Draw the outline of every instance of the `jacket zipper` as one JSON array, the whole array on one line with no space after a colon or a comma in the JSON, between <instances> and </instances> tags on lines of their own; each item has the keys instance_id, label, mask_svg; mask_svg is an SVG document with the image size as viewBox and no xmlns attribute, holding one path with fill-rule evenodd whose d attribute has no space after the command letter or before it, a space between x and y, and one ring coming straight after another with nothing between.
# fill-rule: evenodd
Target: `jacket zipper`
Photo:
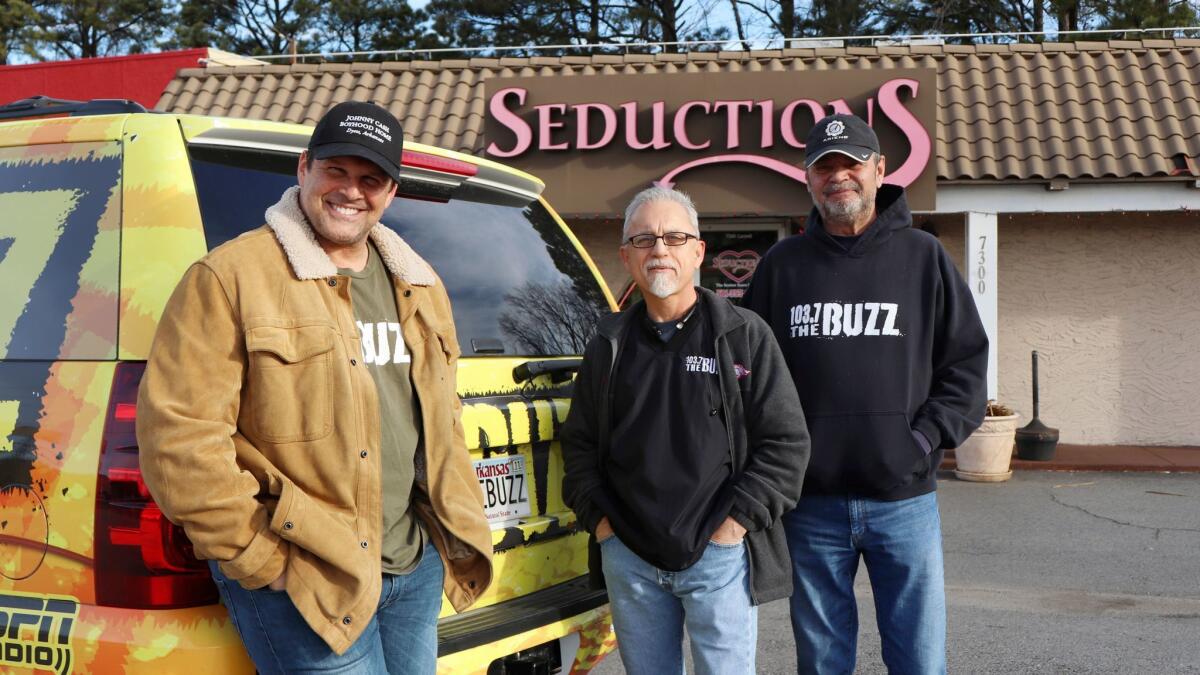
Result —
<instances>
[{"instance_id":1,"label":"jacket zipper","mask_svg":"<svg viewBox=\"0 0 1200 675\"><path fill-rule=\"evenodd\" d=\"M718 378L721 383L721 397L725 412L725 424L729 447L731 462L738 471L739 478L743 467L738 467L737 460L734 455L735 449L732 427L730 423L729 405L726 396L725 378L727 369L718 365ZM754 563L753 548L749 539L750 532L744 535L744 548L747 558L747 572L749 591L753 607L759 604L754 582ZM722 356L721 346L726 334L721 334L714 339L714 346L719 361ZM730 348L729 353L732 361L732 352Z\"/></svg>"}]
</instances>

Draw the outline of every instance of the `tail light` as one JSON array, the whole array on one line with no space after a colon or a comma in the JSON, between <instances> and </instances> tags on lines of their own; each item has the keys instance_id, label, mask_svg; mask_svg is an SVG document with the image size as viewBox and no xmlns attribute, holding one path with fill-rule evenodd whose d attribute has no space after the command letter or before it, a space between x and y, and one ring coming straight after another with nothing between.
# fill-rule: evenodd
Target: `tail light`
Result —
<instances>
[{"instance_id":1,"label":"tail light","mask_svg":"<svg viewBox=\"0 0 1200 675\"><path fill-rule=\"evenodd\" d=\"M137 391L145 367L145 363L117 363L100 452L95 524L96 537L94 570L96 601L98 605L143 609L189 607L217 603L217 592L206 565L197 559L182 529L167 520L153 500L142 478L135 432Z\"/></svg>"}]
</instances>

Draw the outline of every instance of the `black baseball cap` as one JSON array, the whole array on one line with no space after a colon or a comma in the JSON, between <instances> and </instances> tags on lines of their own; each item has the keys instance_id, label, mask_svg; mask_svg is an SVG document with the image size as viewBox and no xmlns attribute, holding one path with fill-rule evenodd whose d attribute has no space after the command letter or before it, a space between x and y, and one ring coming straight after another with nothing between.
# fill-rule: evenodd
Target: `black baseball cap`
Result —
<instances>
[{"instance_id":1,"label":"black baseball cap","mask_svg":"<svg viewBox=\"0 0 1200 675\"><path fill-rule=\"evenodd\" d=\"M312 159L326 159L339 156L354 156L370 161L378 166L395 181L399 183L403 141L403 130L398 120L386 109L373 103L350 101L340 103L330 108L318 122L310 139L307 152Z\"/></svg>"},{"instance_id":2,"label":"black baseball cap","mask_svg":"<svg viewBox=\"0 0 1200 675\"><path fill-rule=\"evenodd\" d=\"M859 117L848 114L837 114L820 119L806 137L806 147L805 168L809 167L820 158L830 153L840 153L860 162L865 162L871 155L880 153L879 141L874 131Z\"/></svg>"}]
</instances>

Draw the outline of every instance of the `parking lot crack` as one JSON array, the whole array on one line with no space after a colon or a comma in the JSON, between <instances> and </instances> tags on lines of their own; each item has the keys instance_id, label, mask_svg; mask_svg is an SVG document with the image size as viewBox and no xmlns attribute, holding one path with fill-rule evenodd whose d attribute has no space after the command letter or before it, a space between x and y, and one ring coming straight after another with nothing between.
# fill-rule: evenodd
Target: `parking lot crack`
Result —
<instances>
[{"instance_id":1,"label":"parking lot crack","mask_svg":"<svg viewBox=\"0 0 1200 675\"><path fill-rule=\"evenodd\" d=\"M1095 513L1083 507L1065 502L1059 499L1055 494L1051 493L1050 496L1052 501L1058 505L1082 512L1094 518L1105 521L1124 526L1153 531L1156 538L1163 531L1200 533L1200 529L1194 528L1159 527L1143 525L1124 521Z\"/></svg>"}]
</instances>

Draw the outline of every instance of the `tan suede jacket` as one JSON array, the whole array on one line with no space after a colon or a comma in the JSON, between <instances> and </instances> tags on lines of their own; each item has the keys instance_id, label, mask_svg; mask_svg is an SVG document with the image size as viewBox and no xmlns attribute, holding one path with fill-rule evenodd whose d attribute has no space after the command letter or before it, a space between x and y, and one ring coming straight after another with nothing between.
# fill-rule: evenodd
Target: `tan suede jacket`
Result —
<instances>
[{"instance_id":1,"label":"tan suede jacket","mask_svg":"<svg viewBox=\"0 0 1200 675\"><path fill-rule=\"evenodd\" d=\"M374 382L362 363L349 283L319 246L297 203L298 188L291 188L267 213L267 224L216 249L190 268L166 304L139 393L137 433L145 482L166 516L183 527L199 557L217 560L224 575L250 589L262 587L287 570L287 593L311 627L338 653L344 652L364 630L375 612L381 588L382 509L379 408ZM445 594L459 612L473 603L491 582L491 534L483 513L481 495L465 446L455 379L459 349L447 293L432 269L394 232L378 224L369 233L394 281L404 340L412 356L411 376L423 417L424 457L418 453L413 506L446 564Z\"/></svg>"}]
</instances>

